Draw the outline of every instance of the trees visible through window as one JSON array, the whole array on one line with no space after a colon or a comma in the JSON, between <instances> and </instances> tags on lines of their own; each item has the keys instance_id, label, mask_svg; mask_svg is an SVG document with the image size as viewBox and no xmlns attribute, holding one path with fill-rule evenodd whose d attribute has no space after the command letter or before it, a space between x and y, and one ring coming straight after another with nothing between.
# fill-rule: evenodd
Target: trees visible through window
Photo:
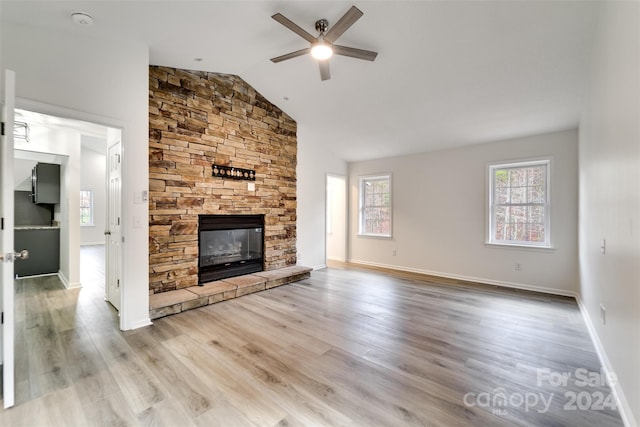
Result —
<instances>
[{"instance_id":1,"label":"trees visible through window","mask_svg":"<svg viewBox=\"0 0 640 427\"><path fill-rule=\"evenodd\" d=\"M80 190L80 225L93 225L93 195L91 190Z\"/></svg>"},{"instance_id":2,"label":"trees visible through window","mask_svg":"<svg viewBox=\"0 0 640 427\"><path fill-rule=\"evenodd\" d=\"M373 177L360 177L360 200L359 233L363 235L390 237L392 228L391 217L392 212L391 199L391 175L387 174Z\"/></svg>"},{"instance_id":3,"label":"trees visible through window","mask_svg":"<svg viewBox=\"0 0 640 427\"><path fill-rule=\"evenodd\" d=\"M497 243L550 247L549 208L548 198L549 194L549 160L540 161L495 165L490 166L490 232L489 243Z\"/></svg>"}]
</instances>

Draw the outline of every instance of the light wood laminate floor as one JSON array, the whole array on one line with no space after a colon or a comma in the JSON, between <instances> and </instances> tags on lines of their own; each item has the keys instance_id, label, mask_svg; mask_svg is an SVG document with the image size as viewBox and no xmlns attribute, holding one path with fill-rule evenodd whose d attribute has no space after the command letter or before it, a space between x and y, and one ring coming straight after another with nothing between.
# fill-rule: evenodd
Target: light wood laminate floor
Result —
<instances>
[{"instance_id":1,"label":"light wood laminate floor","mask_svg":"<svg viewBox=\"0 0 640 427\"><path fill-rule=\"evenodd\" d=\"M17 281L16 407L0 412L1 426L88 426L93 425L242 426L621 426L618 412L594 406L599 396L609 396L609 388L597 385L587 386L576 381L582 373L599 374L600 365L575 300L488 287L435 283L407 275L397 275L350 267L314 271L310 279L156 320L153 326L122 333L117 328L117 314L104 299L98 262L92 269L91 257L83 258L83 289L65 291L55 277ZM564 386L553 383L563 372L570 375Z\"/></svg>"}]
</instances>

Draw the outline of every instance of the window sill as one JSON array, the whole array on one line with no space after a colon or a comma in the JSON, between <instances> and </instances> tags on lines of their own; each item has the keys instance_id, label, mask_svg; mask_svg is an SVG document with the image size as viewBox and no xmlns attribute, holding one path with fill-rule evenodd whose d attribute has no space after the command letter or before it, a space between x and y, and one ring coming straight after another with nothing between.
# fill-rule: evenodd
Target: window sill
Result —
<instances>
[{"instance_id":1,"label":"window sill","mask_svg":"<svg viewBox=\"0 0 640 427\"><path fill-rule=\"evenodd\" d=\"M484 242L485 247L499 249L507 248L511 249L532 251L537 252L555 252L556 248L552 246L539 246L519 244L509 243L504 243Z\"/></svg>"},{"instance_id":2,"label":"window sill","mask_svg":"<svg viewBox=\"0 0 640 427\"><path fill-rule=\"evenodd\" d=\"M360 237L370 238L387 239L392 239L393 236L392 235L372 234L366 234L358 233L357 236Z\"/></svg>"}]
</instances>

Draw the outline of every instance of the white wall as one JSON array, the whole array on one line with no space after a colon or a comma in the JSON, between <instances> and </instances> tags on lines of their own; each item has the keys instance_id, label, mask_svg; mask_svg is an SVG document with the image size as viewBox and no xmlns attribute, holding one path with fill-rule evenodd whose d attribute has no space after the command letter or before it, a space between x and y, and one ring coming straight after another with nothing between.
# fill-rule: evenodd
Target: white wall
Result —
<instances>
[{"instance_id":1,"label":"white wall","mask_svg":"<svg viewBox=\"0 0 640 427\"><path fill-rule=\"evenodd\" d=\"M79 222L80 160L80 135L76 133L76 137L72 140L64 139L69 147L68 156L64 158L61 166L60 211L60 276L66 287L71 288L80 286L80 231L78 226ZM58 139L59 145L63 143L63 139ZM54 218L57 216L54 210ZM55 138L52 142L56 142Z\"/></svg>"},{"instance_id":2,"label":"white wall","mask_svg":"<svg viewBox=\"0 0 640 427\"><path fill-rule=\"evenodd\" d=\"M341 175L347 175L347 163L326 150L321 139L298 124L297 138L298 142L297 189L297 240L298 264L314 268L321 268L326 266L326 251L325 247L326 229L325 219L326 213L326 173Z\"/></svg>"},{"instance_id":3,"label":"white wall","mask_svg":"<svg viewBox=\"0 0 640 427\"><path fill-rule=\"evenodd\" d=\"M91 30L74 27L67 33L2 23L0 61L3 67L16 71L17 107L33 111L94 122L123 129L123 235L125 239L122 261L124 299L120 314L120 328L131 329L149 324L148 276L148 206L146 202L134 203L148 187L148 51L146 46L87 37Z\"/></svg>"},{"instance_id":4,"label":"white wall","mask_svg":"<svg viewBox=\"0 0 640 427\"><path fill-rule=\"evenodd\" d=\"M589 93L580 127L580 225L579 229L580 251L580 296L607 368L613 371L619 380L619 390L628 425L633 425L640 420L640 24L639 20L640 6L639 2L604 2L602 6L593 52ZM599 312L601 303L606 309L606 323L602 323ZM600 247L602 239L606 239L606 253L602 254Z\"/></svg>"},{"instance_id":5,"label":"white wall","mask_svg":"<svg viewBox=\"0 0 640 427\"><path fill-rule=\"evenodd\" d=\"M93 226L81 226L80 230L81 234L80 245L86 245L105 244L104 232L106 228L106 212L107 208L106 199L106 154L83 148L81 151L81 171L80 184L81 190L91 190L93 194Z\"/></svg>"},{"instance_id":6,"label":"white wall","mask_svg":"<svg viewBox=\"0 0 640 427\"><path fill-rule=\"evenodd\" d=\"M478 145L457 149L353 163L349 165L350 261L502 285L573 295L578 289L577 220L577 167L577 130L561 132ZM553 250L509 248L485 245L487 214L487 163L536 158L552 155L551 186L551 221ZM389 172L392 174L393 238L381 238L358 236L358 176ZM515 262L521 265L521 271L514 270Z\"/></svg>"},{"instance_id":7,"label":"white wall","mask_svg":"<svg viewBox=\"0 0 640 427\"><path fill-rule=\"evenodd\" d=\"M30 159L23 159L17 158L14 154L14 160L13 164L14 170L14 187L15 191L27 191L32 192L32 187L31 178L32 168L36 165L37 161Z\"/></svg>"}]
</instances>

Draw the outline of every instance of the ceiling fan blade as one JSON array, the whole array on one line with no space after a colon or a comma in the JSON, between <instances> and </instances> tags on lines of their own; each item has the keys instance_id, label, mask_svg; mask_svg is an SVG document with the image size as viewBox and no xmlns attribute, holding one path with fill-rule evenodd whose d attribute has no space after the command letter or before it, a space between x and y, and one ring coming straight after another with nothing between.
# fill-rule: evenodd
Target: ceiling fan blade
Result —
<instances>
[{"instance_id":1,"label":"ceiling fan blade","mask_svg":"<svg viewBox=\"0 0 640 427\"><path fill-rule=\"evenodd\" d=\"M335 42L343 33L361 17L363 16L363 12L353 5L326 33L324 36L325 40L331 43Z\"/></svg>"},{"instance_id":2,"label":"ceiling fan blade","mask_svg":"<svg viewBox=\"0 0 640 427\"><path fill-rule=\"evenodd\" d=\"M286 60L301 56L310 52L310 48L306 48L300 50L288 53L271 59L272 62L277 63Z\"/></svg>"},{"instance_id":3,"label":"ceiling fan blade","mask_svg":"<svg viewBox=\"0 0 640 427\"><path fill-rule=\"evenodd\" d=\"M318 61L319 65L321 80L323 81L328 80L330 79L330 75L329 60L327 59L328 60L324 60Z\"/></svg>"},{"instance_id":4,"label":"ceiling fan blade","mask_svg":"<svg viewBox=\"0 0 640 427\"><path fill-rule=\"evenodd\" d=\"M284 16L279 13L277 13L272 16L272 18L311 43L317 41L316 37L315 37Z\"/></svg>"},{"instance_id":5,"label":"ceiling fan blade","mask_svg":"<svg viewBox=\"0 0 640 427\"><path fill-rule=\"evenodd\" d=\"M370 61L374 61L377 56L377 52L354 48L337 45L333 45L333 50L334 54Z\"/></svg>"}]
</instances>

